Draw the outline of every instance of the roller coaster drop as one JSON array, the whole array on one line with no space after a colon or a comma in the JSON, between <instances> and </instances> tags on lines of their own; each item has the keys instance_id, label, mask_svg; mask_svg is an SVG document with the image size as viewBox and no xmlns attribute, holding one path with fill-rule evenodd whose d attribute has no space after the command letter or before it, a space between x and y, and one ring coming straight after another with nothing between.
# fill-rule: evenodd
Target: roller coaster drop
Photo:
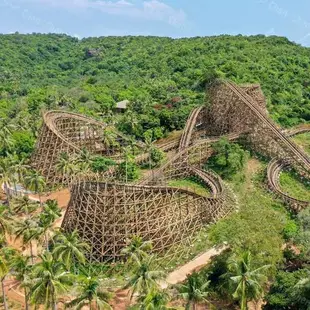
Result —
<instances>
[{"instance_id":1,"label":"roller coaster drop","mask_svg":"<svg viewBox=\"0 0 310 310\"><path fill-rule=\"evenodd\" d=\"M214 173L205 171L200 168L212 154L211 144L217 141L224 136L233 141L241 136L245 137L253 148L273 159L268 168L268 179L269 187L288 203L296 211L309 206L309 202L296 200L281 191L278 182L279 171L286 165L292 166L305 177L309 177L310 167L310 158L297 146L268 118L265 100L259 85L253 85L241 87L229 82L218 81L210 89L210 106L194 108L188 119L182 135L158 146L164 151L174 151L174 156L164 165L137 184L121 184L116 182L115 170L112 169L103 175L76 177L69 183L71 198L63 222L62 227L67 231L77 230L81 239L87 242L91 247L87 257L93 262L116 261L122 257L121 250L125 245L126 239L136 235L153 242L155 251L168 257L179 255L189 248L196 233L207 224L224 217L234 211L237 207L236 197L226 184ZM70 155L78 154L84 147L94 154L100 154L120 160L121 154L119 147L106 147L102 134L106 125L83 116L66 112L51 111L44 114L44 122L33 158L34 165L45 177L50 186L59 183L66 184L70 181L58 173L55 166L61 152L66 152ZM210 189L210 197L202 196L191 190L168 186L168 180L194 176ZM143 154L136 157L136 162L146 161L148 156ZM126 140L120 134L117 138L120 145L126 144ZM305 126L298 131L310 131L309 127Z\"/></svg>"}]
</instances>

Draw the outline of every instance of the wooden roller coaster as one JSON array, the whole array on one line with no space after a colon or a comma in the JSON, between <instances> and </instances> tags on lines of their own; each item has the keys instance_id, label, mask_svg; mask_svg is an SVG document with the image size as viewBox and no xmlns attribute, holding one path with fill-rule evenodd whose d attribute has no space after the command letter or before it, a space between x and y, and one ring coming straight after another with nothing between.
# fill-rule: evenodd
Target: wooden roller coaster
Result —
<instances>
[{"instance_id":1,"label":"wooden roller coaster","mask_svg":"<svg viewBox=\"0 0 310 310\"><path fill-rule=\"evenodd\" d=\"M174 152L169 161L137 184L122 184L116 182L114 168L102 175L77 177L70 183L71 199L61 226L67 231L77 230L81 238L91 245L88 255L89 260L94 262L115 261L122 258L121 250L125 245L126 239L136 235L153 242L155 251L168 257L178 255L189 249L195 235L207 224L215 221L227 215L237 208L236 197L226 184L215 173L202 170L202 166L213 153L212 144L223 136L232 141L238 139L241 135L247 139L252 147L269 157L287 162L304 175L309 176L310 160L268 117L264 98L259 85L239 87L230 82L219 81L210 88L210 105L195 108L189 117L183 133L166 142L156 144L164 151ZM50 184L61 183L68 181L56 171L55 166L61 152L65 151L70 155L79 153L82 148L86 148L93 154L102 154L106 156L119 157L119 149L108 149L102 141L102 131L106 125L80 115L64 112L51 111L44 115L44 122L33 159L35 167L44 175ZM210 190L210 196L201 195L191 190L168 186L171 179L194 177ZM271 181L274 186L273 190L277 193L276 172L270 172ZM137 162L147 161L148 154L141 154L136 157ZM297 202L296 211L305 208L304 202ZM117 137L124 143L121 136Z\"/></svg>"}]
</instances>

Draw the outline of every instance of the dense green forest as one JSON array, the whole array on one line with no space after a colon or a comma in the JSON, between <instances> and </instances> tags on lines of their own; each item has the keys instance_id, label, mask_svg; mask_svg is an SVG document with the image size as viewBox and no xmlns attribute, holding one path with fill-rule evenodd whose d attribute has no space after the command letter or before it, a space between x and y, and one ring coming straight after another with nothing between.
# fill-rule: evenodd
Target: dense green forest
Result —
<instances>
[{"instance_id":1,"label":"dense green forest","mask_svg":"<svg viewBox=\"0 0 310 310\"><path fill-rule=\"evenodd\" d=\"M38 114L41 108L54 108L65 107L88 114L99 115L105 114L119 101L126 99L131 101L133 114L123 120L121 129L139 137L145 130L156 127L161 128L163 132L182 128L192 106L202 104L204 96L204 79L210 70L216 70L219 75L239 83L261 83L268 100L268 108L271 116L283 126L290 126L310 120L310 49L295 44L281 37L249 36L227 36L179 39L152 37L107 37L78 39L64 35L51 34L47 35L37 34L28 35L15 34L11 35L0 35L0 100L1 116L15 117L22 113L21 118ZM131 125L134 116L138 125L133 129Z\"/></svg>"},{"instance_id":2,"label":"dense green forest","mask_svg":"<svg viewBox=\"0 0 310 310\"><path fill-rule=\"evenodd\" d=\"M43 305L48 309L56 309L58 303L63 303L63 295L72 298L64 304L70 309L78 309L96 304L94 309L109 309L118 298L119 288L129 290L128 297L138 296L136 305L127 309L172 309L167 306L176 304L176 309L195 309L198 304L207 304L210 309L248 309L247 302L265 302L264 309L310 310L310 244L310 208L305 209L297 215L287 209L266 187L266 160L246 148L245 144L222 139L212 145L214 153L203 168L219 173L237 201L237 212L199 231L187 254L170 261L155 261L152 251L152 243L137 236L127 241L122 253L127 260L112 265L87 263L88 245L80 240L77 232L67 233L55 226L65 209L54 200L42 200L41 196L48 189L44 177L30 166L32 153L41 121L41 111L52 109L72 110L107 122L109 126L104 131L105 144L117 146L116 128L125 134L129 144L124 149L124 159L120 164L110 158L90 154L85 148L73 158L62 152L56 166L57 171L65 176L102 172L115 165L118 179L127 183L134 181L166 163L170 156L156 147L153 142L173 131L182 129L191 110L207 101L205 94L205 82L215 75L241 84L260 83L266 96L270 116L284 128L310 121L310 50L280 37L250 36L227 36L180 39L152 37L109 37L78 39L64 35L49 34L15 35L0 35L0 177L4 191L0 208L0 301L6 309L21 309L7 296L4 284L14 278L20 283L18 289L24 292L24 305ZM182 283L163 290L159 283L165 279L167 273L210 248L227 245L224 251L198 272L191 275ZM280 178L282 188L296 198L305 199L309 193L309 185L305 179L296 177L293 172L284 172ZM210 196L209 190L196 178L169 180L170 186L193 190L201 196ZM136 139L144 141L145 151L150 155L147 162L137 165L134 160L137 143ZM11 197L7 184L17 192L19 184L39 196L36 202L26 197ZM309 151L309 133L294 137L297 144ZM125 99L129 101L128 109L123 113L114 113L116 103ZM23 247L23 252L13 247L17 237Z\"/></svg>"}]
</instances>

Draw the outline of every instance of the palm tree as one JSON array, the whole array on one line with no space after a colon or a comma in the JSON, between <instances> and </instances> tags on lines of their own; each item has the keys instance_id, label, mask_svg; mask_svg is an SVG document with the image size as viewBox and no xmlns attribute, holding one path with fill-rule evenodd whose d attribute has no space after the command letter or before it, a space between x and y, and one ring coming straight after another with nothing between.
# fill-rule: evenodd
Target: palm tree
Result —
<instances>
[{"instance_id":1,"label":"palm tree","mask_svg":"<svg viewBox=\"0 0 310 310\"><path fill-rule=\"evenodd\" d=\"M32 303L36 304L42 304L48 309L57 310L57 298L61 295L67 292L71 285L73 284L74 276L65 270L64 265L60 262L54 260L52 254L47 251L39 256L40 258L40 262L33 266L32 277L33 285L30 291L30 299Z\"/></svg>"},{"instance_id":2,"label":"palm tree","mask_svg":"<svg viewBox=\"0 0 310 310\"><path fill-rule=\"evenodd\" d=\"M80 241L77 231L72 231L74 232L65 234L61 233L57 234L55 238L55 245L53 251L53 256L58 260L63 261L68 271L72 265L76 261L80 263L85 264L85 257L84 252L90 247L87 243Z\"/></svg>"},{"instance_id":3,"label":"palm tree","mask_svg":"<svg viewBox=\"0 0 310 310\"><path fill-rule=\"evenodd\" d=\"M12 227L11 223L12 221L12 217L8 207L4 206L5 205L0 205L0 234L4 236L12 231Z\"/></svg>"},{"instance_id":4,"label":"palm tree","mask_svg":"<svg viewBox=\"0 0 310 310\"><path fill-rule=\"evenodd\" d=\"M13 146L12 133L16 126L9 122L9 119L1 119L0 122L0 147L8 152L12 147Z\"/></svg>"},{"instance_id":5,"label":"palm tree","mask_svg":"<svg viewBox=\"0 0 310 310\"><path fill-rule=\"evenodd\" d=\"M187 301L186 305L187 310L191 309L195 310L197 305L197 303L206 302L211 303L208 301L209 293L208 289L209 287L210 281L203 281L200 277L198 273L195 272L188 276L187 277L186 282L180 286L179 291L182 298Z\"/></svg>"},{"instance_id":6,"label":"palm tree","mask_svg":"<svg viewBox=\"0 0 310 310\"><path fill-rule=\"evenodd\" d=\"M140 309L143 310L166 310L173 309L167 306L167 305L170 300L170 296L169 295L166 291L162 291L154 289L149 292L146 296L141 296L139 299Z\"/></svg>"},{"instance_id":7,"label":"palm tree","mask_svg":"<svg viewBox=\"0 0 310 310\"><path fill-rule=\"evenodd\" d=\"M6 260L4 256L1 252L0 259L0 276L2 292L3 300L4 309L7 310L8 310L8 306L7 301L5 290L4 282L5 278L9 271L9 268Z\"/></svg>"},{"instance_id":8,"label":"palm tree","mask_svg":"<svg viewBox=\"0 0 310 310\"><path fill-rule=\"evenodd\" d=\"M92 160L92 156L90 152L84 147L80 152L77 157L76 161L80 163L85 163L89 165L91 164Z\"/></svg>"},{"instance_id":9,"label":"palm tree","mask_svg":"<svg viewBox=\"0 0 310 310\"><path fill-rule=\"evenodd\" d=\"M57 172L58 172L68 181L73 174L74 176L74 174L76 170L76 165L74 159L70 158L70 156L65 152L61 152L59 157L55 166Z\"/></svg>"},{"instance_id":10,"label":"palm tree","mask_svg":"<svg viewBox=\"0 0 310 310\"><path fill-rule=\"evenodd\" d=\"M74 309L81 309L86 306L90 310L94 309L103 310L108 309L112 309L108 302L111 298L111 294L107 292L102 288L100 284L100 280L96 277L88 276L81 276L78 280L79 286L78 288L79 292L79 296L66 304L66 307L70 308L74 307Z\"/></svg>"},{"instance_id":11,"label":"palm tree","mask_svg":"<svg viewBox=\"0 0 310 310\"><path fill-rule=\"evenodd\" d=\"M31 270L31 266L29 265L29 261L31 258L30 256L16 255L12 261L11 265L12 271L12 272L15 277L20 283L20 287L24 289L25 301L25 309L28 310L29 308L29 290L32 284L31 280L29 276Z\"/></svg>"},{"instance_id":12,"label":"palm tree","mask_svg":"<svg viewBox=\"0 0 310 310\"><path fill-rule=\"evenodd\" d=\"M38 228L39 230L38 222L35 220L31 218L27 218L27 219L19 221L15 223L15 237L16 239L21 238L24 246L29 244L31 260L33 265L34 261L33 246L32 241L35 240L38 234Z\"/></svg>"},{"instance_id":13,"label":"palm tree","mask_svg":"<svg viewBox=\"0 0 310 310\"><path fill-rule=\"evenodd\" d=\"M30 169L30 166L25 164L25 160L23 159L19 159L17 155L15 154L11 156L12 160L11 159L12 168L17 177L16 178L17 181L21 183L22 183L24 179L24 175L26 175L27 169Z\"/></svg>"},{"instance_id":14,"label":"palm tree","mask_svg":"<svg viewBox=\"0 0 310 310\"><path fill-rule=\"evenodd\" d=\"M40 206L42 207L41 193L43 192L46 186L46 183L44 178L38 171L32 170L26 175L24 180L26 188L34 192L34 193L39 195Z\"/></svg>"},{"instance_id":15,"label":"palm tree","mask_svg":"<svg viewBox=\"0 0 310 310\"><path fill-rule=\"evenodd\" d=\"M252 268L251 254L247 251L242 254L240 258L232 256L228 263L228 272L225 276L229 277L233 290L233 298L239 301L241 310L247 310L247 302L254 299L255 300L259 299L264 293L264 285L267 281L266 270L270 268L270 265L265 265L256 269Z\"/></svg>"},{"instance_id":16,"label":"palm tree","mask_svg":"<svg viewBox=\"0 0 310 310\"><path fill-rule=\"evenodd\" d=\"M12 168L10 159L7 157L0 159L0 177L3 183L4 189L6 196L8 205L10 203L10 199L11 195L9 189L12 183L13 185L15 181L15 174Z\"/></svg>"},{"instance_id":17,"label":"palm tree","mask_svg":"<svg viewBox=\"0 0 310 310\"><path fill-rule=\"evenodd\" d=\"M126 240L127 246L121 250L122 254L129 258L129 260L131 263L135 262L140 261L148 256L153 247L151 241L143 241L142 237L138 236L133 236L131 240L128 239Z\"/></svg>"},{"instance_id":18,"label":"palm tree","mask_svg":"<svg viewBox=\"0 0 310 310\"><path fill-rule=\"evenodd\" d=\"M110 153L109 151L111 147L118 146L117 139L116 129L113 127L107 127L103 129L102 136L101 135L102 142L108 154Z\"/></svg>"},{"instance_id":19,"label":"palm tree","mask_svg":"<svg viewBox=\"0 0 310 310\"><path fill-rule=\"evenodd\" d=\"M30 214L37 210L38 206L38 204L34 202L27 196L19 196L21 197L17 197L12 201L13 207L13 211L17 214L25 214L28 219L30 215Z\"/></svg>"},{"instance_id":20,"label":"palm tree","mask_svg":"<svg viewBox=\"0 0 310 310\"><path fill-rule=\"evenodd\" d=\"M48 218L53 222L60 217L61 217L61 210L58 205L58 201L49 199L44 203L43 207L43 211L41 214Z\"/></svg>"},{"instance_id":21,"label":"palm tree","mask_svg":"<svg viewBox=\"0 0 310 310\"><path fill-rule=\"evenodd\" d=\"M130 300L131 300L136 292L140 295L147 295L150 291L155 289L159 289L159 281L163 280L165 275L162 271L153 270L153 256L148 256L150 257L145 258L141 261L136 261L135 265L133 269L133 275L128 282L124 288L126 289L131 288Z\"/></svg>"}]
</instances>

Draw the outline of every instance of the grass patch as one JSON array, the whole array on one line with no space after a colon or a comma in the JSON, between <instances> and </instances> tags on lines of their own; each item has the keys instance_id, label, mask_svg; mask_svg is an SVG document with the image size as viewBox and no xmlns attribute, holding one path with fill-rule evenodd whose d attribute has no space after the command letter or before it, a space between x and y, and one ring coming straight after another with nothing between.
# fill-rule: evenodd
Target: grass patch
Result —
<instances>
[{"instance_id":1,"label":"grass patch","mask_svg":"<svg viewBox=\"0 0 310 310\"><path fill-rule=\"evenodd\" d=\"M186 178L184 179L174 180L170 180L168 183L169 186L173 187L177 187L183 189L194 191L199 195L209 197L210 195L210 190L205 186L200 183L199 183L192 178Z\"/></svg>"},{"instance_id":2,"label":"grass patch","mask_svg":"<svg viewBox=\"0 0 310 310\"><path fill-rule=\"evenodd\" d=\"M310 154L310 132L308 132L306 133L300 134L293 137L294 142L303 148L306 153Z\"/></svg>"},{"instance_id":3,"label":"grass patch","mask_svg":"<svg viewBox=\"0 0 310 310\"><path fill-rule=\"evenodd\" d=\"M229 183L238 197L239 205L239 211L211 226L209 232L209 240L215 245L226 242L234 252L241 252L246 250L250 250L253 256L253 260L258 264L272 264L275 271L275 266L283 260L282 248L284 242L283 233L289 214L281 202L275 199L273 195L268 192L263 185L265 165L257 160L252 159L247 162L245 173L245 177L243 181L238 180L238 182L233 180Z\"/></svg>"},{"instance_id":4,"label":"grass patch","mask_svg":"<svg viewBox=\"0 0 310 310\"><path fill-rule=\"evenodd\" d=\"M290 171L283 171L280 175L280 182L281 188L284 192L297 199L308 201L310 201L310 184L308 183L302 182L299 178L294 172Z\"/></svg>"}]
</instances>

